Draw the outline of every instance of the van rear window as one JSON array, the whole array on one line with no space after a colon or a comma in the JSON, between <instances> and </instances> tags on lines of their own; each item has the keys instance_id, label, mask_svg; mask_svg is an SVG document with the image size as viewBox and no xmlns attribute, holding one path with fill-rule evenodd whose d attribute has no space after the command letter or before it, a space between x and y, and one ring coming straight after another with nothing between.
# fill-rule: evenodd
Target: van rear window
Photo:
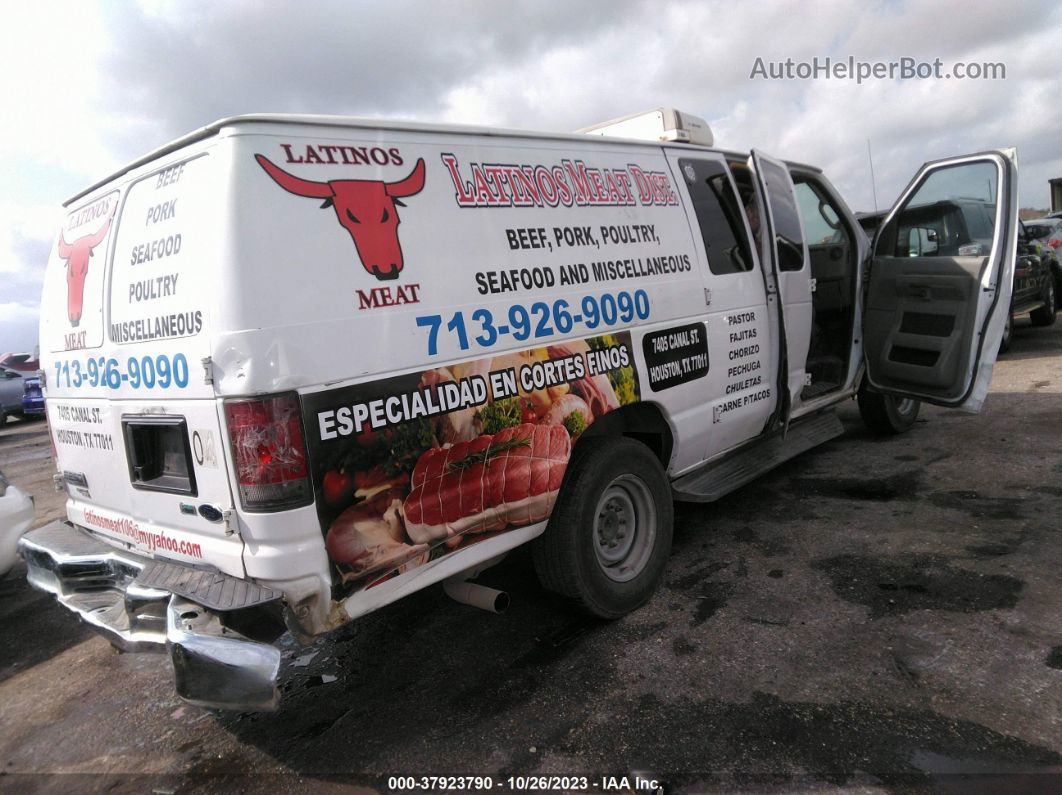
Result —
<instances>
[{"instance_id":1,"label":"van rear window","mask_svg":"<svg viewBox=\"0 0 1062 795\"><path fill-rule=\"evenodd\" d=\"M196 496L197 492L188 437L186 421L182 417L138 416L133 418L124 417L122 421L131 482L134 488Z\"/></svg>"},{"instance_id":2,"label":"van rear window","mask_svg":"<svg viewBox=\"0 0 1062 795\"><path fill-rule=\"evenodd\" d=\"M727 274L752 270L752 261L749 244L741 218L739 201L724 164L716 161L687 158L678 160L680 170L686 181L702 237L710 270L714 274Z\"/></svg>"}]
</instances>

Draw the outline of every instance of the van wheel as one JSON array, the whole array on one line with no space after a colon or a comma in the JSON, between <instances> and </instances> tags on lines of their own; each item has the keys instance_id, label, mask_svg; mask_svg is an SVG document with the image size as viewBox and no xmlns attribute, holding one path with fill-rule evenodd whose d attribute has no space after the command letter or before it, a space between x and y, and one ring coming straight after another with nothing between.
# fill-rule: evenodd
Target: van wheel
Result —
<instances>
[{"instance_id":1,"label":"van wheel","mask_svg":"<svg viewBox=\"0 0 1062 795\"><path fill-rule=\"evenodd\" d=\"M1056 320L1056 298L1055 287L1053 280L1049 280L1045 294L1045 305L1029 314L1033 325L1038 326L1048 326L1054 324Z\"/></svg>"},{"instance_id":2,"label":"van wheel","mask_svg":"<svg viewBox=\"0 0 1062 795\"><path fill-rule=\"evenodd\" d=\"M907 398L900 398L871 391L865 378L860 387L857 400L861 418L870 430L880 435L897 435L910 429L916 421L920 408L920 401Z\"/></svg>"},{"instance_id":3,"label":"van wheel","mask_svg":"<svg viewBox=\"0 0 1062 795\"><path fill-rule=\"evenodd\" d=\"M667 477L655 455L643 443L624 437L592 437L581 440L575 449L546 531L533 544L533 557L537 576L545 588L572 599L582 611L603 619L617 619L646 603L662 579L672 543L673 506Z\"/></svg>"}]
</instances>

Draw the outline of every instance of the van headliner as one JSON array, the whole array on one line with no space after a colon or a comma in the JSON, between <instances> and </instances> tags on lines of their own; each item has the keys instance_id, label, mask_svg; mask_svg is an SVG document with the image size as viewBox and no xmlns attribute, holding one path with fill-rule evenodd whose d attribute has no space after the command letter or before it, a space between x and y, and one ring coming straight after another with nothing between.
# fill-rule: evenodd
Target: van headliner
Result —
<instances>
[{"instance_id":1,"label":"van headliner","mask_svg":"<svg viewBox=\"0 0 1062 795\"><path fill-rule=\"evenodd\" d=\"M579 133L556 133L484 126L398 121L330 115L286 114L247 114L223 118L168 143L129 163L66 200L62 206L67 206L134 170L168 154L217 134L225 127L248 124L297 124L311 126L331 126L345 128L385 129L398 131L429 132L464 135L510 137L577 142L585 142L589 136L597 142L608 144L660 147L664 146L683 150L708 151L734 157L747 158L749 153L676 142L654 141L606 136L590 136ZM786 161L789 165L821 173L817 167Z\"/></svg>"}]
</instances>

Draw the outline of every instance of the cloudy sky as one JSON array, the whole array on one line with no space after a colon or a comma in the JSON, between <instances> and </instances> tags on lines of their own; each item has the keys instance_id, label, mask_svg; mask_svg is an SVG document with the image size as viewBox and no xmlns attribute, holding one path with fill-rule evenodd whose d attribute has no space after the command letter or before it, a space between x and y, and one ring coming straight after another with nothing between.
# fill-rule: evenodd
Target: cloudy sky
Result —
<instances>
[{"instance_id":1,"label":"cloudy sky","mask_svg":"<svg viewBox=\"0 0 1062 795\"><path fill-rule=\"evenodd\" d=\"M1057 64L1062 45L1062 6L1048 2L971 4L966 0L950 2L772 2L480 0L433 2L327 0L162 0L34 3L7 4L0 34L0 85L5 104L0 145L0 351L33 349L43 267L57 232L60 202L130 159L217 118L248 112L307 112L485 124L563 131L661 105L687 110L710 121L720 147L746 150L755 146L777 156L821 165L857 211L874 206L866 149L871 140L879 205L889 204L923 160L1006 145L1019 148L1022 206L1047 206L1047 178L1062 175L1062 82ZM755 63L828 57L875 61L941 59L946 72L957 62L1002 62L1005 80L782 80L749 79Z\"/></svg>"}]
</instances>

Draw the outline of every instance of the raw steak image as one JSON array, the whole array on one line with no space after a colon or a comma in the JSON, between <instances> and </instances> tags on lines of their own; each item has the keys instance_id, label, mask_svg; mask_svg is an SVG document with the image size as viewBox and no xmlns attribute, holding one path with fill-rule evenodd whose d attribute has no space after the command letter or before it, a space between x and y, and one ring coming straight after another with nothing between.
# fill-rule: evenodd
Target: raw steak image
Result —
<instances>
[{"instance_id":1,"label":"raw steak image","mask_svg":"<svg viewBox=\"0 0 1062 795\"><path fill-rule=\"evenodd\" d=\"M403 506L407 534L414 543L424 543L470 532L485 532L542 521L548 517L556 499L571 451L571 440L565 428L527 423L445 448L430 449L418 460L411 478L412 489Z\"/></svg>"}]
</instances>

